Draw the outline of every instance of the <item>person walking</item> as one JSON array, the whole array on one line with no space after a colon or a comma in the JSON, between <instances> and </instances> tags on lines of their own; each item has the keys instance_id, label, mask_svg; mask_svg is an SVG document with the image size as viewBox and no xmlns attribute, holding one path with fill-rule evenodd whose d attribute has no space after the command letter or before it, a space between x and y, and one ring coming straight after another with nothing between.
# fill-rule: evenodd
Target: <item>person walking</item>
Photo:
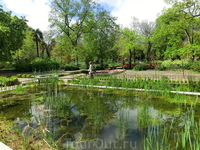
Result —
<instances>
[{"instance_id":1,"label":"person walking","mask_svg":"<svg viewBox=\"0 0 200 150\"><path fill-rule=\"evenodd\" d=\"M89 69L88 69L90 76L91 80L92 79L95 77L93 76L95 69L93 68L95 68L92 61L90 61L89 64Z\"/></svg>"}]
</instances>

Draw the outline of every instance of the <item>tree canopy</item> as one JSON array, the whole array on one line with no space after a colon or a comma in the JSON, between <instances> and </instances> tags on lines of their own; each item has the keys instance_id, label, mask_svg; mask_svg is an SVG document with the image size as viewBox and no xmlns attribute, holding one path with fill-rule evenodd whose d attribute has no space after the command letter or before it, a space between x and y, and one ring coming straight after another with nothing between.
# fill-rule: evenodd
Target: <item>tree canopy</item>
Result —
<instances>
[{"instance_id":1,"label":"tree canopy","mask_svg":"<svg viewBox=\"0 0 200 150\"><path fill-rule=\"evenodd\" d=\"M33 29L29 31L30 27L27 28L26 19L22 17L11 16L11 12L5 12L0 6L0 57L1 61L6 61L13 58L16 59L29 59L29 62L37 57L42 59L51 58L59 59L64 63L70 63L72 61L78 65L78 61L87 63L91 60L97 62L102 67L109 62L119 61L124 60L129 63L136 63L137 61L150 62L156 59L162 60L167 59L183 59L198 60L200 57L200 4L198 0L163 0L171 6L164 9L157 18L155 22L151 22L147 20L140 21L135 17L132 18L131 27L122 28L116 21L118 19L115 17L101 5L97 1L89 0L52 0L50 4L51 9L49 19L51 24L50 29L46 34L42 33L39 29ZM26 52L30 54L22 54Z\"/></svg>"},{"instance_id":2,"label":"tree canopy","mask_svg":"<svg viewBox=\"0 0 200 150\"><path fill-rule=\"evenodd\" d=\"M25 38L25 32L27 28L26 19L23 17L19 18L16 16L11 16L11 12L5 12L2 8L2 6L0 6L0 60L3 61L11 60L12 58L12 53L16 51L21 47L22 47L24 38Z\"/></svg>"}]
</instances>

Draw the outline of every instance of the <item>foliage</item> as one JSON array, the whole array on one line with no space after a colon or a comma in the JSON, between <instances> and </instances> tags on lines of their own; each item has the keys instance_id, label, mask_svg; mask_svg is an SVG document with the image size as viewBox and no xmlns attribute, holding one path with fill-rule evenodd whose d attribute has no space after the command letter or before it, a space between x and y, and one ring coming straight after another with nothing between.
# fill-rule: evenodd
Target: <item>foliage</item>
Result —
<instances>
[{"instance_id":1,"label":"foliage","mask_svg":"<svg viewBox=\"0 0 200 150\"><path fill-rule=\"evenodd\" d=\"M37 57L37 56L35 48L36 49L35 43L32 39L32 31L31 33L32 29L30 28L28 28L25 33L26 37L23 41L23 44L21 48L17 50L15 54L13 54L13 60L17 62L18 61L25 61L29 63Z\"/></svg>"},{"instance_id":2,"label":"foliage","mask_svg":"<svg viewBox=\"0 0 200 150\"><path fill-rule=\"evenodd\" d=\"M8 70L9 68L9 70L13 68L12 63L11 62L7 62L3 61L5 62L0 62L0 70Z\"/></svg>"},{"instance_id":3,"label":"foliage","mask_svg":"<svg viewBox=\"0 0 200 150\"><path fill-rule=\"evenodd\" d=\"M22 78L33 78L33 75L31 74L17 74L17 77Z\"/></svg>"},{"instance_id":4,"label":"foliage","mask_svg":"<svg viewBox=\"0 0 200 150\"><path fill-rule=\"evenodd\" d=\"M181 67L190 68L190 64L184 59L190 59L193 61L199 57L200 53L200 32L199 3L195 0L186 0L182 1L168 0L166 1L172 5L162 11L162 12L156 20L156 24L153 22L143 21L139 22L136 18L132 24L133 28L124 28L119 26L116 22L117 18L113 17L109 11L95 1L89 0L53 0L50 5L51 9L49 21L51 22L51 29L46 36L38 29L27 28L26 22L25 18L12 17L10 12L6 12L2 9L0 9L0 55L1 61L4 60L13 59L18 65L17 70L34 70L30 67L17 61L22 61L29 63L37 57L45 58L50 57L58 59L64 64L75 61L77 67L82 68L88 68L88 62L91 61L98 63L97 68L102 69L106 68L105 63L116 62L128 63L130 64L135 63L139 60L144 62L171 59L179 59L180 63L177 61L170 64L163 64L163 66L169 68L174 65ZM71 70L73 65L66 65L67 70ZM78 61L86 63L79 65ZM108 66L113 68L117 66L110 65ZM157 69L162 69L160 65ZM64 70L65 66L62 67Z\"/></svg>"},{"instance_id":5,"label":"foliage","mask_svg":"<svg viewBox=\"0 0 200 150\"><path fill-rule=\"evenodd\" d=\"M86 0L82 1L76 0L72 1L68 0L53 0L51 3L51 8L49 21L51 22L51 27L56 27L69 38L69 40L73 46L73 54L74 54L77 65L78 65L78 57L79 55L77 47L83 33L87 33L91 31L91 30L94 26L92 18L94 17L95 10L97 6L95 2L91 0Z\"/></svg>"},{"instance_id":6,"label":"foliage","mask_svg":"<svg viewBox=\"0 0 200 150\"><path fill-rule=\"evenodd\" d=\"M96 85L117 87L128 88L140 88L146 90L154 90L155 92L162 93L167 95L168 92L165 91L176 91L195 92L200 92L199 90L200 88L200 81L197 81L192 78L193 77L188 77L188 80L183 81L181 80L171 80L166 76L164 76L160 79L152 79L147 77L137 76L133 79L128 79L124 78L118 79L111 75L116 73L104 73L106 74L96 75L94 79L92 80L86 77L87 78L80 77L79 80L73 80L69 82L72 83L77 84L92 85ZM119 72L115 72L117 73L121 73L121 71Z\"/></svg>"},{"instance_id":7,"label":"foliage","mask_svg":"<svg viewBox=\"0 0 200 150\"><path fill-rule=\"evenodd\" d=\"M70 63L65 65L64 68L65 71L77 70L81 69L73 62Z\"/></svg>"},{"instance_id":8,"label":"foliage","mask_svg":"<svg viewBox=\"0 0 200 150\"><path fill-rule=\"evenodd\" d=\"M21 72L28 72L37 71L37 72L41 71L45 71L56 70L60 69L60 63L53 59L45 59L37 58L30 63L28 63L24 61L19 61L14 64L15 70Z\"/></svg>"},{"instance_id":9,"label":"foliage","mask_svg":"<svg viewBox=\"0 0 200 150\"><path fill-rule=\"evenodd\" d=\"M172 61L170 60L166 60L164 61L163 61L161 65L164 67L169 68L171 67L172 63Z\"/></svg>"},{"instance_id":10,"label":"foliage","mask_svg":"<svg viewBox=\"0 0 200 150\"><path fill-rule=\"evenodd\" d=\"M37 57L41 56L40 55L39 50L39 44L40 42L40 45L43 40L43 35L42 31L41 31L38 29L34 30L33 28L32 32L32 36L33 40L36 44Z\"/></svg>"},{"instance_id":11,"label":"foliage","mask_svg":"<svg viewBox=\"0 0 200 150\"><path fill-rule=\"evenodd\" d=\"M8 86L15 85L19 84L18 78L15 76L8 77L2 76L0 78L0 86Z\"/></svg>"},{"instance_id":12,"label":"foliage","mask_svg":"<svg viewBox=\"0 0 200 150\"><path fill-rule=\"evenodd\" d=\"M66 35L60 35L60 36L56 38L56 43L55 48L52 49L51 53L54 58L59 59L60 59L60 61L67 63L69 63L73 61L74 59L73 51L73 47L69 39Z\"/></svg>"},{"instance_id":13,"label":"foliage","mask_svg":"<svg viewBox=\"0 0 200 150\"><path fill-rule=\"evenodd\" d=\"M26 21L24 17L19 18L16 16L11 16L11 12L6 12L1 8L1 4L0 6L0 23L1 21L0 28L0 59L1 61L5 61L12 60L12 54L14 53L19 49L20 49L23 44L23 40L25 37L25 31L27 27Z\"/></svg>"},{"instance_id":14,"label":"foliage","mask_svg":"<svg viewBox=\"0 0 200 150\"><path fill-rule=\"evenodd\" d=\"M143 54L143 52L142 54L140 50L141 48L141 47L139 43L142 39L140 35L138 35L136 31L128 29L129 28L126 28L122 30L120 35L119 38L118 43L117 41L116 46L119 50L118 49L119 53L119 54L123 59L123 61L125 57L127 61L128 60L130 68L133 65L131 65L132 63L132 58L134 62L136 62L136 58L141 58Z\"/></svg>"},{"instance_id":15,"label":"foliage","mask_svg":"<svg viewBox=\"0 0 200 150\"><path fill-rule=\"evenodd\" d=\"M194 61L196 62L193 62L190 68L194 71L199 72L200 72L200 62L198 61Z\"/></svg>"},{"instance_id":16,"label":"foliage","mask_svg":"<svg viewBox=\"0 0 200 150\"><path fill-rule=\"evenodd\" d=\"M167 70L165 69L167 68L162 65L157 65L155 69L159 71L160 71Z\"/></svg>"},{"instance_id":17,"label":"foliage","mask_svg":"<svg viewBox=\"0 0 200 150\"><path fill-rule=\"evenodd\" d=\"M100 64L95 64L96 70L104 70L104 69L109 67L109 65L108 64L104 64L103 66Z\"/></svg>"},{"instance_id":18,"label":"foliage","mask_svg":"<svg viewBox=\"0 0 200 150\"><path fill-rule=\"evenodd\" d=\"M31 64L26 62L22 60L18 61L14 64L15 71L24 72L31 72L32 70L32 65Z\"/></svg>"},{"instance_id":19,"label":"foliage","mask_svg":"<svg viewBox=\"0 0 200 150\"><path fill-rule=\"evenodd\" d=\"M133 70L138 71L146 70L147 69L145 65L143 64L140 64L136 65L133 69Z\"/></svg>"},{"instance_id":20,"label":"foliage","mask_svg":"<svg viewBox=\"0 0 200 150\"><path fill-rule=\"evenodd\" d=\"M188 69L192 68L190 67L192 64L192 62L188 60L182 60L184 59L180 60L166 60L161 63L161 65L167 69L176 68L180 68L185 67L183 68Z\"/></svg>"},{"instance_id":21,"label":"foliage","mask_svg":"<svg viewBox=\"0 0 200 150\"><path fill-rule=\"evenodd\" d=\"M115 44L118 33L118 26L115 22L116 18L112 16L111 16L110 12L106 11L105 9L100 7L97 14L96 13L93 20L94 27L90 32L83 34L84 45L85 49L88 53L89 54L84 54L86 63L87 62L90 61L91 57L92 59L92 60L100 64L102 69L104 67L104 63L109 59L116 59L116 51L113 50L114 44Z\"/></svg>"},{"instance_id":22,"label":"foliage","mask_svg":"<svg viewBox=\"0 0 200 150\"><path fill-rule=\"evenodd\" d=\"M53 59L46 59L36 58L35 60L31 62L32 67L32 71L43 71L58 70L60 67L60 63Z\"/></svg>"},{"instance_id":23,"label":"foliage","mask_svg":"<svg viewBox=\"0 0 200 150\"><path fill-rule=\"evenodd\" d=\"M155 32L158 37L157 39L158 43L161 39L163 39L164 53L165 57L168 58L172 58L176 56L183 59L186 58L191 58L191 56L194 61L195 56L198 56L199 51L197 47L199 47L199 16L198 14L200 13L199 9L199 5L196 0L176 1L172 1L170 0L172 7L167 9L157 20L157 23L158 27Z\"/></svg>"},{"instance_id":24,"label":"foliage","mask_svg":"<svg viewBox=\"0 0 200 150\"><path fill-rule=\"evenodd\" d=\"M80 69L76 66L74 65L66 65L64 68L65 71L78 70Z\"/></svg>"}]
</instances>

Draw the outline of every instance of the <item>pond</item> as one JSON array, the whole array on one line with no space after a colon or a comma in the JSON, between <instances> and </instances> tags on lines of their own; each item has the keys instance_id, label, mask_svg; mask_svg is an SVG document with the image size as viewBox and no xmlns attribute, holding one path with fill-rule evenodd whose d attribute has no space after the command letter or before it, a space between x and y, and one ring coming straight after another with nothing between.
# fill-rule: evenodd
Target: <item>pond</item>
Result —
<instances>
[{"instance_id":1,"label":"pond","mask_svg":"<svg viewBox=\"0 0 200 150\"><path fill-rule=\"evenodd\" d=\"M107 90L87 88L82 88L66 86L61 86L54 88L50 86L40 86L34 87L30 87L22 90L23 92L17 95L8 93L3 96L4 102L0 107L1 111L0 116L11 120L15 120L14 128L20 130L25 137L30 137L35 141L45 139L52 145L56 144L56 149L95 150L115 150L120 149L124 150L165 149L197 149L199 141L198 134L200 133L199 128L199 108L198 97L191 97L188 101L188 97L180 96L177 98L165 98L161 96L154 96L150 93L135 92L126 90L121 91L115 90Z\"/></svg>"}]
</instances>

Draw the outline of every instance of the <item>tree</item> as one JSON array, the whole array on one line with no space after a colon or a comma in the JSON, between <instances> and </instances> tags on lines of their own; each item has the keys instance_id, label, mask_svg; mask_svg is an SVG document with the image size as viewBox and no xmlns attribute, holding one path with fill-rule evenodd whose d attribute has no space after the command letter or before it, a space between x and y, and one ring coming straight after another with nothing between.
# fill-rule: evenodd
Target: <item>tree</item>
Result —
<instances>
[{"instance_id":1,"label":"tree","mask_svg":"<svg viewBox=\"0 0 200 150\"><path fill-rule=\"evenodd\" d=\"M19 48L20 49L23 44L23 41L25 37L25 33L27 26L26 21L24 17L19 18L16 16L11 16L11 12L5 12L0 5L0 60L3 61L7 61L12 59L12 54L16 52Z\"/></svg>"},{"instance_id":2,"label":"tree","mask_svg":"<svg viewBox=\"0 0 200 150\"><path fill-rule=\"evenodd\" d=\"M134 61L135 64L136 60L136 52L139 48L140 46L139 42L141 37L137 34L136 33L134 30L131 30L127 28L123 29L122 33L119 39L117 46L119 47L120 51L120 55L123 57L128 56L129 58L128 57L130 69L132 68L132 56L135 56L133 57Z\"/></svg>"},{"instance_id":3,"label":"tree","mask_svg":"<svg viewBox=\"0 0 200 150\"><path fill-rule=\"evenodd\" d=\"M43 37L44 35L44 41L43 42L45 46L46 53L49 58L51 57L51 53L56 46L57 41L56 43L56 37L57 31L55 30L50 30L45 32L44 31Z\"/></svg>"},{"instance_id":4,"label":"tree","mask_svg":"<svg viewBox=\"0 0 200 150\"><path fill-rule=\"evenodd\" d=\"M36 45L37 57L40 57L39 48L39 44L42 44L43 39L43 35L42 31L41 31L38 29L34 30L33 28L32 33L32 38Z\"/></svg>"},{"instance_id":5,"label":"tree","mask_svg":"<svg viewBox=\"0 0 200 150\"><path fill-rule=\"evenodd\" d=\"M115 22L116 18L112 16L111 15L110 13L102 8L100 8L98 13L95 15L94 20L95 27L88 33L84 33L83 38L85 44L88 50L89 54L86 60L87 61L92 57L97 59L101 66L101 68L104 68L104 61L109 59L109 58L113 57L113 48L116 41L116 36L118 33L118 26ZM116 57L116 52L115 55Z\"/></svg>"},{"instance_id":6,"label":"tree","mask_svg":"<svg viewBox=\"0 0 200 150\"><path fill-rule=\"evenodd\" d=\"M55 38L56 44L55 42L55 46L51 51L52 57L57 58L55 59L59 59L62 61L60 62L70 63L73 59L72 46L71 41L70 43L68 36L67 38L66 34L61 34L61 35Z\"/></svg>"},{"instance_id":7,"label":"tree","mask_svg":"<svg viewBox=\"0 0 200 150\"><path fill-rule=\"evenodd\" d=\"M183 49L184 46L187 46L190 49L190 54L192 54L191 58L194 60L196 55L197 56L200 54L193 48L190 47L197 47L198 44L199 46L198 38L200 34L199 33L200 26L199 25L200 8L200 4L198 0L186 0L182 1L168 0L165 2L173 4L172 5L172 8L167 10L168 15L169 14L173 14L177 16L176 19L170 21L170 25L171 31L173 31L178 30L181 35L180 37L179 35L179 44L173 52L176 54L180 54L179 50L177 49ZM194 45L192 46L188 46L186 45Z\"/></svg>"},{"instance_id":8,"label":"tree","mask_svg":"<svg viewBox=\"0 0 200 150\"><path fill-rule=\"evenodd\" d=\"M152 52L152 43L151 41L152 33L155 28L155 23L153 22L149 22L146 20L142 21L139 25L139 29L142 36L143 34L144 38L144 43L146 46L145 45L146 49L146 60L149 62L151 58L152 55L154 58L155 53L154 55L155 52Z\"/></svg>"},{"instance_id":9,"label":"tree","mask_svg":"<svg viewBox=\"0 0 200 150\"><path fill-rule=\"evenodd\" d=\"M28 28L25 33L26 38L23 40L23 44L21 48L17 50L15 54L13 55L13 59L18 61L25 60L26 62L30 62L35 59L37 54L36 55L35 47L35 43L32 39L32 28Z\"/></svg>"},{"instance_id":10,"label":"tree","mask_svg":"<svg viewBox=\"0 0 200 150\"><path fill-rule=\"evenodd\" d=\"M132 17L131 20L131 25L130 23L131 29L131 30L135 31L135 33L141 36L139 41L138 41L143 48L140 48L140 51L137 52L140 53L141 56L140 57L142 58L145 52L145 55L146 53L145 57L148 62L149 62L152 56L154 57L155 53L155 49L153 49L153 44L151 38L152 38L152 34L155 29L155 23L153 22L149 22L148 20L144 20L140 22L139 22L138 18L134 17Z\"/></svg>"},{"instance_id":11,"label":"tree","mask_svg":"<svg viewBox=\"0 0 200 150\"><path fill-rule=\"evenodd\" d=\"M59 28L64 34L66 34L69 39L70 39L71 43L74 47L75 59L78 66L78 54L77 47L78 43L81 39L82 34L90 32L90 31L93 26L93 24L89 23L91 19L94 15L94 11L93 11L96 5L94 1L92 0L53 0L51 3L51 9L49 21L51 22L51 27L55 26Z\"/></svg>"}]
</instances>

